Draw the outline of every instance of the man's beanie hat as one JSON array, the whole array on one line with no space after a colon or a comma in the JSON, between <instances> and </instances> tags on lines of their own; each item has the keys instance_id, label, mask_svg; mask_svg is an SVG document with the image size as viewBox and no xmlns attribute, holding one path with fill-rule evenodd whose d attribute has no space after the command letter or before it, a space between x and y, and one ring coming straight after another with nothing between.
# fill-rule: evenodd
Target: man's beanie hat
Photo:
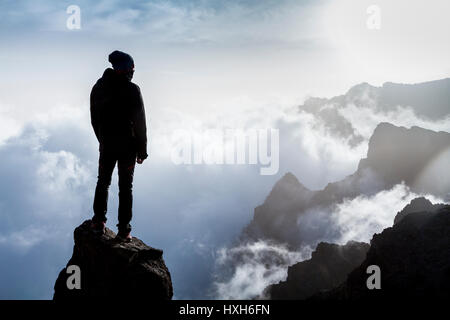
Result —
<instances>
[{"instance_id":1,"label":"man's beanie hat","mask_svg":"<svg viewBox=\"0 0 450 320\"><path fill-rule=\"evenodd\" d=\"M125 71L134 69L134 63L133 59L129 54L116 50L109 55L108 60L112 65L115 71L116 70L121 71Z\"/></svg>"}]
</instances>

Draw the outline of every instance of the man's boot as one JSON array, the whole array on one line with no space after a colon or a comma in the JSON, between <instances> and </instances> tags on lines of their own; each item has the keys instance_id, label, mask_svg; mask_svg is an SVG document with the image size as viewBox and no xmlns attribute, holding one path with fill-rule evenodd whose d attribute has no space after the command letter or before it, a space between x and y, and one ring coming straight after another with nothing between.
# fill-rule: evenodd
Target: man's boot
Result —
<instances>
[{"instance_id":1,"label":"man's boot","mask_svg":"<svg viewBox=\"0 0 450 320\"><path fill-rule=\"evenodd\" d=\"M105 222L97 222L93 220L91 222L91 229L95 235L96 234L101 235L105 234L106 224Z\"/></svg>"},{"instance_id":2,"label":"man's boot","mask_svg":"<svg viewBox=\"0 0 450 320\"><path fill-rule=\"evenodd\" d=\"M132 241L132 237L129 231L119 231L116 236L117 241L130 242Z\"/></svg>"}]
</instances>

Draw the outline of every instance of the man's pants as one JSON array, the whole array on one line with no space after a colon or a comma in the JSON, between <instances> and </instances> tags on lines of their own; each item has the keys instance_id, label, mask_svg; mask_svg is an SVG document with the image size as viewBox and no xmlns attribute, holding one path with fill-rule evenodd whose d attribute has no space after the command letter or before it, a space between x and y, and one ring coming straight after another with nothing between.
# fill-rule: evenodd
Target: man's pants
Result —
<instances>
[{"instance_id":1,"label":"man's pants","mask_svg":"<svg viewBox=\"0 0 450 320\"><path fill-rule=\"evenodd\" d=\"M108 197L108 191L116 162L118 163L119 189L118 228L120 232L130 232L131 230L130 222L132 218L132 187L136 156L136 152L124 151L120 152L114 151L101 150L99 159L98 178L93 206L94 216L93 221L98 222L106 222L106 217Z\"/></svg>"}]
</instances>

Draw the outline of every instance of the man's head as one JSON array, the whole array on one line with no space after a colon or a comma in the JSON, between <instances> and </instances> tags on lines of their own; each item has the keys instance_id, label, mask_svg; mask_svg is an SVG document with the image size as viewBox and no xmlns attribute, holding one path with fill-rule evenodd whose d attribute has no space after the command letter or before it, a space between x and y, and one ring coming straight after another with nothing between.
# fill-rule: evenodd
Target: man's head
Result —
<instances>
[{"instance_id":1,"label":"man's head","mask_svg":"<svg viewBox=\"0 0 450 320\"><path fill-rule=\"evenodd\" d=\"M130 80L132 79L134 72L134 60L129 54L116 50L109 55L108 60L112 65L114 70L118 73L123 75Z\"/></svg>"}]
</instances>

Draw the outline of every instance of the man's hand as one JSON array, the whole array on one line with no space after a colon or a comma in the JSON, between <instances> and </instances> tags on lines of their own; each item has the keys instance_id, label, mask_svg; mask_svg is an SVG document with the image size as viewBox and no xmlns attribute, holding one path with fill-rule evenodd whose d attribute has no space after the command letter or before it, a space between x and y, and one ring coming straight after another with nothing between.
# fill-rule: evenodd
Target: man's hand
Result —
<instances>
[{"instance_id":1,"label":"man's hand","mask_svg":"<svg viewBox=\"0 0 450 320\"><path fill-rule=\"evenodd\" d=\"M136 161L138 164L142 164L144 161L148 156L149 155L145 152L142 153L138 152L137 151L136 157Z\"/></svg>"}]
</instances>

